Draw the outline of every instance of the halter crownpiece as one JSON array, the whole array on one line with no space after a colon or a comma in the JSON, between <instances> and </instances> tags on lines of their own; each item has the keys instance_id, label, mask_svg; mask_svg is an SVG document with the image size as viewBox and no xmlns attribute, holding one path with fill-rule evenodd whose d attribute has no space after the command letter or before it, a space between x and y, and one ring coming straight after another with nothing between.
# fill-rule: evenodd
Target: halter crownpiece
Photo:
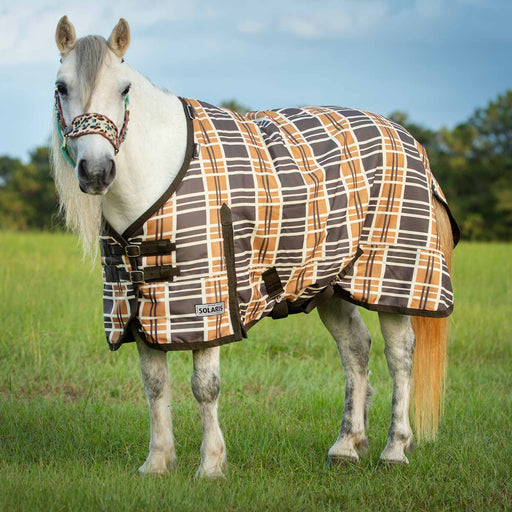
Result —
<instances>
[{"instance_id":1,"label":"halter crownpiece","mask_svg":"<svg viewBox=\"0 0 512 512\"><path fill-rule=\"evenodd\" d=\"M61 150L64 156L70 165L75 166L76 162L70 153L67 146L68 138L76 138L84 135L95 134L101 135L109 141L114 148L115 154L119 152L120 145L126 138L129 115L128 105L129 99L128 95L125 96L124 107L125 112L123 125L120 132L114 122L104 115L97 113L86 113L75 117L70 126L67 127L63 114L58 91L56 88L55 93L55 106L57 121L57 127L59 136L62 142Z\"/></svg>"}]
</instances>

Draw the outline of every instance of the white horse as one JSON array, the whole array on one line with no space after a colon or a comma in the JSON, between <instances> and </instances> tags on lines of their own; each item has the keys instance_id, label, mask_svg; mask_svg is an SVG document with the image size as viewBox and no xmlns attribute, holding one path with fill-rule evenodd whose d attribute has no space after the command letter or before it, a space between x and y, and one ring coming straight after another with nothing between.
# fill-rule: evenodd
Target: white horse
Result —
<instances>
[{"instance_id":1,"label":"white horse","mask_svg":"<svg viewBox=\"0 0 512 512\"><path fill-rule=\"evenodd\" d=\"M64 16L56 28L56 42L61 55L61 66L57 74L56 87L64 121L68 126L75 117L88 112L102 113L120 129L123 124L126 95L130 92L130 114L129 135L118 154L109 138L95 133L66 140L71 159L67 160L61 152L61 139L55 121L52 142L53 171L68 225L81 236L86 251L94 256L103 216L119 234L152 205L168 187L182 165L186 148L186 121L182 103L173 93L161 90L123 61L129 42L129 26L122 18L107 41L97 35L76 39L73 25ZM437 429L439 406L442 395L446 356L446 319L435 319L380 312L379 318L385 343L385 353L393 384L392 414L387 443L380 458L383 463L409 463L405 453L412 448L413 438L409 417L414 347L415 396L417 437L433 437ZM319 307L320 318L334 338L346 375L345 401L339 436L328 452L328 462L356 461L369 444L366 435L368 409L372 392L368 376L370 335L355 305L334 297ZM147 459L139 471L145 474L163 474L175 468L176 460L170 408L170 385L166 353L149 347L138 338L137 343L145 392L149 403L151 423L151 437ZM196 475L214 478L223 476L226 465L226 448L217 417L219 390L219 347L193 351L192 391L200 406L203 435L200 466ZM450 261L453 244L450 222L444 207L436 202L437 226L446 260Z\"/></svg>"}]
</instances>

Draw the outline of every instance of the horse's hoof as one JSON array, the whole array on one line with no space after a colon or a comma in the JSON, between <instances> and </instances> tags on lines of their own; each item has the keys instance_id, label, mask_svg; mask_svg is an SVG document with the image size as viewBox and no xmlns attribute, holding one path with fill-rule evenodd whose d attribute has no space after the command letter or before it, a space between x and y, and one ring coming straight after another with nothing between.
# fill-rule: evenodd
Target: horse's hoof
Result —
<instances>
[{"instance_id":1,"label":"horse's hoof","mask_svg":"<svg viewBox=\"0 0 512 512\"><path fill-rule=\"evenodd\" d=\"M329 468L330 467L343 466L354 465L358 464L359 460L358 456L344 455L328 455L326 461L325 466Z\"/></svg>"},{"instance_id":2,"label":"horse's hoof","mask_svg":"<svg viewBox=\"0 0 512 512\"><path fill-rule=\"evenodd\" d=\"M167 460L148 459L138 470L139 474L145 476L155 475L156 476L165 476L176 469L177 464L175 459Z\"/></svg>"},{"instance_id":3,"label":"horse's hoof","mask_svg":"<svg viewBox=\"0 0 512 512\"><path fill-rule=\"evenodd\" d=\"M164 476L168 476L170 472L169 471L168 469L157 469L159 470L154 469L150 470L146 469L143 464L138 470L139 475L144 476L158 476L162 477Z\"/></svg>"},{"instance_id":4,"label":"horse's hoof","mask_svg":"<svg viewBox=\"0 0 512 512\"><path fill-rule=\"evenodd\" d=\"M366 436L360 440L356 445L355 448L358 454L358 455L362 455L366 454L369 448L369 441L367 437Z\"/></svg>"},{"instance_id":5,"label":"horse's hoof","mask_svg":"<svg viewBox=\"0 0 512 512\"><path fill-rule=\"evenodd\" d=\"M380 466L385 467L405 466L409 464L409 462L408 458L404 455L403 459L392 459L380 458L379 463Z\"/></svg>"},{"instance_id":6,"label":"horse's hoof","mask_svg":"<svg viewBox=\"0 0 512 512\"><path fill-rule=\"evenodd\" d=\"M225 476L222 470L218 469L216 469L211 471L207 471L203 470L201 468L196 472L195 477L197 479L220 480L225 479Z\"/></svg>"},{"instance_id":7,"label":"horse's hoof","mask_svg":"<svg viewBox=\"0 0 512 512\"><path fill-rule=\"evenodd\" d=\"M200 466L195 475L195 479L201 479L203 478L213 480L218 480L226 478L224 472L226 471L228 466L226 457L225 456L218 460L210 461L205 463L201 463Z\"/></svg>"}]
</instances>

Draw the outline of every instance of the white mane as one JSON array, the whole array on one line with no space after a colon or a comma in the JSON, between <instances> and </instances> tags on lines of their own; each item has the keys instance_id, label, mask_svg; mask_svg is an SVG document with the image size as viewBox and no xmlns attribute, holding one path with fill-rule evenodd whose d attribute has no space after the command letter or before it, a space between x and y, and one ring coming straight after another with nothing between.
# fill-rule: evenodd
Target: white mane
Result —
<instances>
[{"instance_id":1,"label":"white mane","mask_svg":"<svg viewBox=\"0 0 512 512\"><path fill-rule=\"evenodd\" d=\"M50 157L52 173L56 184L59 198L59 210L64 216L68 227L78 234L83 246L84 252L94 260L97 254L98 238L102 223L101 204L101 196L96 196L85 194L80 191L75 171L66 160L61 151L61 143L56 126L55 112L53 112L52 121L52 132L50 148Z\"/></svg>"}]
</instances>

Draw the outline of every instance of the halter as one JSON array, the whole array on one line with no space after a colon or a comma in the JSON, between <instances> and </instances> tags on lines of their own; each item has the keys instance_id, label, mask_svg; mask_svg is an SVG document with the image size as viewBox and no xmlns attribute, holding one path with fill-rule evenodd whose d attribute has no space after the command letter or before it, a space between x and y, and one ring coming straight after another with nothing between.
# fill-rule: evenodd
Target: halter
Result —
<instances>
[{"instance_id":1,"label":"halter","mask_svg":"<svg viewBox=\"0 0 512 512\"><path fill-rule=\"evenodd\" d=\"M128 105L130 96L126 95L124 101L124 121L120 133L114 122L102 114L96 113L86 113L75 117L72 122L71 126L67 126L63 114L58 90L56 88L55 93L55 105L57 125L57 130L62 143L61 150L68 163L74 167L76 166L76 162L70 153L67 146L68 138L76 138L84 135L93 134L97 134L102 136L110 142L114 148L115 154L119 152L120 145L126 138L129 115Z\"/></svg>"}]
</instances>

